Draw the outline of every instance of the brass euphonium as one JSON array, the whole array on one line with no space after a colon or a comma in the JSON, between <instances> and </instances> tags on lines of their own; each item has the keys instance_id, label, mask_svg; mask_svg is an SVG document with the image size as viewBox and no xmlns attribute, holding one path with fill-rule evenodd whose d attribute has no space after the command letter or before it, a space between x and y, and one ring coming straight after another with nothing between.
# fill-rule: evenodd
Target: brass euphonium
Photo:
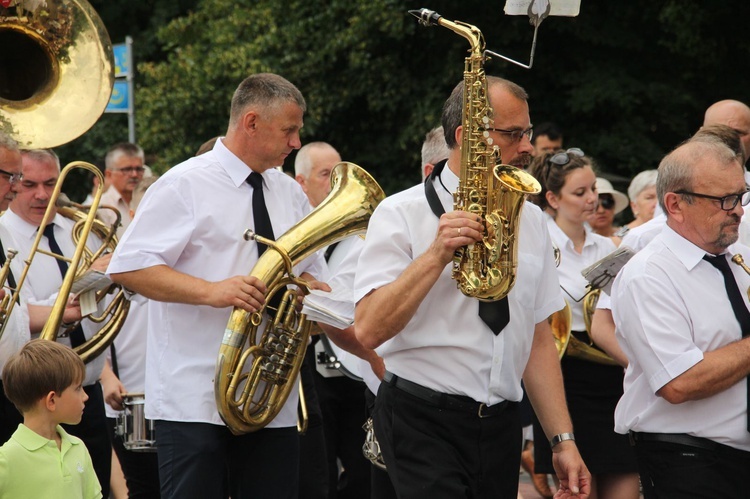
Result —
<instances>
[{"instance_id":1,"label":"brass euphonium","mask_svg":"<svg viewBox=\"0 0 750 499\"><path fill-rule=\"evenodd\" d=\"M485 72L483 68L485 43L481 31L472 25L457 21L448 21L433 11L423 9L410 12L426 25L439 25L451 30L467 39L470 44L470 54L465 60L462 126L461 160L458 190L454 195L454 209L466 211L478 215L485 223L485 234L482 242L458 249L453 262L453 276L463 294L484 301L496 301L506 296L515 284L517 263L517 250L518 232L523 205L527 195L541 192L540 184L533 176L518 168L500 163L501 152L498 146L494 145L487 129L493 127L493 111L489 101Z\"/></svg>"},{"instance_id":2,"label":"brass euphonium","mask_svg":"<svg viewBox=\"0 0 750 499\"><path fill-rule=\"evenodd\" d=\"M257 333L267 304L254 314L235 307L226 328L218 356L214 381L215 395L218 412L233 434L242 434L262 429L277 415L286 401L292 389L297 389L296 381L308 341L311 325L304 315L295 311L296 293L292 290L286 290L275 316L271 317L259 338ZM385 196L377 182L364 170L355 164L343 162L336 165L331 174L332 190L326 199L314 210L275 241L268 240L248 231L245 239L254 239L267 245L267 249L249 273L266 284L266 299L291 283L306 290L305 282L293 276L292 267L321 248L351 235L364 232L374 209Z\"/></svg>"}]
</instances>

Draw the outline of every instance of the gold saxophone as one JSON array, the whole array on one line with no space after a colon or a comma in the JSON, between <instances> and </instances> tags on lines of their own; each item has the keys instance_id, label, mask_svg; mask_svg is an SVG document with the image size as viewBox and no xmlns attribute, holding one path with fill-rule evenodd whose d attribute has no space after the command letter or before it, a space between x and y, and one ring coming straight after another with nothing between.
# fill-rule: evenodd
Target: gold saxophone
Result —
<instances>
[{"instance_id":1,"label":"gold saxophone","mask_svg":"<svg viewBox=\"0 0 750 499\"><path fill-rule=\"evenodd\" d=\"M509 293L516 281L518 231L523 204L527 195L541 192L540 184L533 176L518 168L500 163L501 152L498 146L492 144L487 128L491 128L493 123L493 111L487 95L487 84L483 65L485 60L483 35L479 29L467 23L448 21L433 11L422 9L411 12L422 24L443 26L466 38L470 44L470 54L465 60L462 129L461 159L458 189L454 195L454 209L466 211L480 216L485 224L485 234L482 242L461 248L456 252L453 263L453 278L458 281L458 286L465 295L484 301L493 301L501 299Z\"/></svg>"},{"instance_id":2,"label":"gold saxophone","mask_svg":"<svg viewBox=\"0 0 750 499\"><path fill-rule=\"evenodd\" d=\"M287 289L276 313L268 322L259 339L257 334L266 305L253 314L235 307L227 325L217 359L214 383L215 398L218 412L229 429L237 435L259 430L266 426L281 410L296 382L310 334L311 323L295 310L296 292ZM352 163L343 162L336 165L331 174L332 191L319 206L275 241L267 240L248 231L245 239L254 239L267 245L268 249L258 260L250 273L267 285L266 299L291 283L307 290L305 283L293 275L292 267L321 248L351 235L364 232L374 209L385 196L377 182L363 169Z\"/></svg>"}]
</instances>

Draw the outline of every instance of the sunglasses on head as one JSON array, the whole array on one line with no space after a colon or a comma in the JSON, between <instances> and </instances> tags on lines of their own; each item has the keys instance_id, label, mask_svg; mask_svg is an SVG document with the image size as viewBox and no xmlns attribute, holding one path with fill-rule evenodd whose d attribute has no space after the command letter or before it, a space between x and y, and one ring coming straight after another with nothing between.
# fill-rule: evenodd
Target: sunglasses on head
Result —
<instances>
[{"instance_id":1,"label":"sunglasses on head","mask_svg":"<svg viewBox=\"0 0 750 499\"><path fill-rule=\"evenodd\" d=\"M615 201L613 197L610 195L600 195L599 198L599 205L603 208L607 210L614 209L615 205Z\"/></svg>"}]
</instances>

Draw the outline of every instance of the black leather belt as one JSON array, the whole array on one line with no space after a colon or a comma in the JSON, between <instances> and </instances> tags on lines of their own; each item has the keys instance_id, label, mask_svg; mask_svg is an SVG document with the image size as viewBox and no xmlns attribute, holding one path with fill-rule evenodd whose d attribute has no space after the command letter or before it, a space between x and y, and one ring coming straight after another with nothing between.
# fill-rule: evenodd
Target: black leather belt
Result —
<instances>
[{"instance_id":1,"label":"black leather belt","mask_svg":"<svg viewBox=\"0 0 750 499\"><path fill-rule=\"evenodd\" d=\"M630 441L633 445L638 442L651 442L670 443L699 448L711 451L715 451L724 446L714 441L707 439L693 436L686 434L660 433L656 433L634 432L632 431L628 433Z\"/></svg>"},{"instance_id":2,"label":"black leather belt","mask_svg":"<svg viewBox=\"0 0 750 499\"><path fill-rule=\"evenodd\" d=\"M390 385L419 399L424 401L433 406L441 408L469 412L475 414L481 418L495 416L501 414L510 404L507 400L491 406L476 401L467 396L447 394L442 393L420 385L399 377L387 371L384 376L384 381Z\"/></svg>"}]
</instances>

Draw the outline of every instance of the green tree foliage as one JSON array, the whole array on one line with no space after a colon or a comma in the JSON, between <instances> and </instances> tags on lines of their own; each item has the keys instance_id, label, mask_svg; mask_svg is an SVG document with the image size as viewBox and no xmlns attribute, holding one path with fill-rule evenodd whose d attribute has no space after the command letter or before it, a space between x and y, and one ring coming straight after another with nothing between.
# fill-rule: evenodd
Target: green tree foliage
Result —
<instances>
[{"instance_id":1,"label":"green tree foliage","mask_svg":"<svg viewBox=\"0 0 750 499\"><path fill-rule=\"evenodd\" d=\"M533 30L524 16L504 16L501 2L436 0L424 3L411 0L192 0L171 4L154 0L136 8L137 2L95 2L112 33L126 34L134 26L142 35L135 42L140 51L136 96L138 142L155 157L153 164L159 172L189 157L206 139L225 133L230 98L238 83L251 72L268 71L283 75L298 86L309 101L302 141L325 140L340 150L343 157L368 169L390 193L418 181L419 151L425 132L438 124L442 105L453 86L461 80L467 41L446 29L421 27L406 11L426 6L448 17L477 25L484 33L488 48L527 63ZM657 165L662 155L699 128L705 107L725 97L749 102L746 77L750 42L744 34L750 8L745 1L703 2L696 0L601 2L583 0L579 18L549 18L541 25L533 69L527 70L497 59L487 62L486 72L514 80L529 90L532 122L555 121L565 130L566 146L579 146L595 158L603 171L626 176ZM105 116L91 134L98 134L96 146L80 145L83 152L103 151L115 139L111 124L98 132L101 122L115 122L121 117ZM155 13L144 23L142 10ZM291 170L293 161L290 157L284 169ZM126 129L117 123L120 138Z\"/></svg>"}]
</instances>

